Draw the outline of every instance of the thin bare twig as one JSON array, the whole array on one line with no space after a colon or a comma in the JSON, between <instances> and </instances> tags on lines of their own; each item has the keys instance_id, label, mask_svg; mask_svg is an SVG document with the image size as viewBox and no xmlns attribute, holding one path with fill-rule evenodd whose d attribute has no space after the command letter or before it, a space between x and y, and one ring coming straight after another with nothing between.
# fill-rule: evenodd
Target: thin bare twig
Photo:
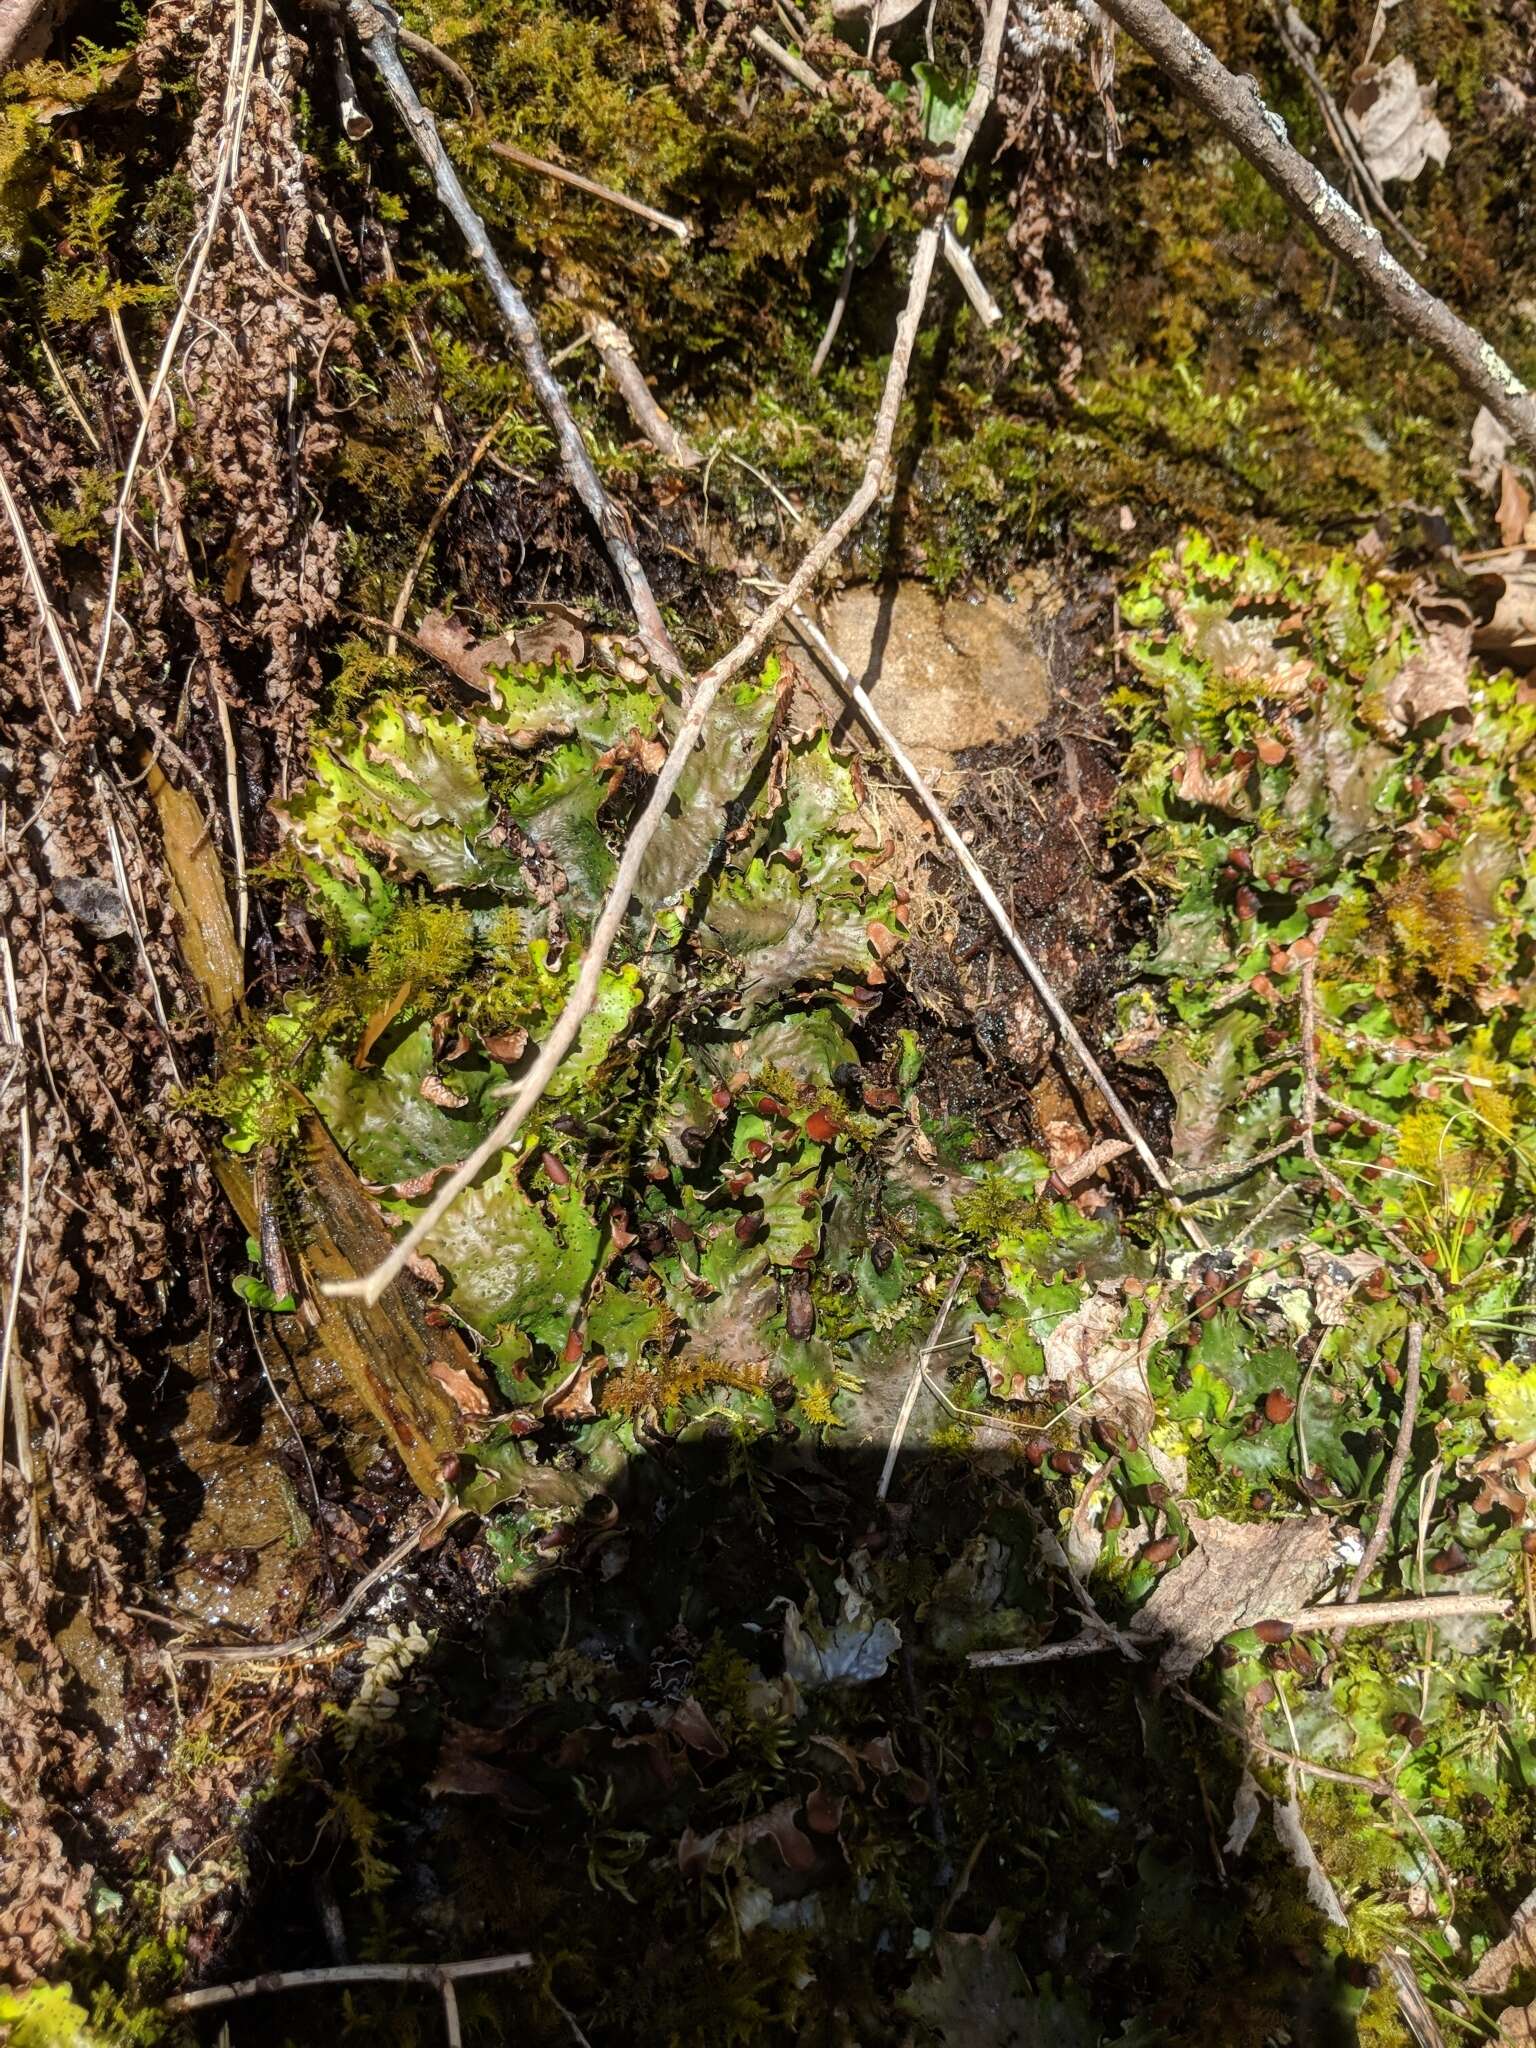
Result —
<instances>
[{"instance_id":1,"label":"thin bare twig","mask_svg":"<svg viewBox=\"0 0 1536 2048\"><path fill-rule=\"evenodd\" d=\"M17 1218L14 1254L0 1346L0 1470L3 1466L7 1414L14 1405L15 1463L29 1487L32 1475L25 1392L19 1372L12 1380L14 1350L30 1236L32 1201L32 1164L31 1119L23 1041L12 954L7 934L0 930L0 961L4 971L5 1001L3 1013L4 1043L13 1050L22 1081L19 1109L19 1170L16 1189Z\"/></svg>"},{"instance_id":2,"label":"thin bare twig","mask_svg":"<svg viewBox=\"0 0 1536 2048\"><path fill-rule=\"evenodd\" d=\"M887 1497L919 1390L925 1382L927 1365L938 1347L965 1271L963 1262L953 1277L938 1313L913 1368L889 1446L876 1493L876 1500L884 1501Z\"/></svg>"},{"instance_id":3,"label":"thin bare twig","mask_svg":"<svg viewBox=\"0 0 1536 2048\"><path fill-rule=\"evenodd\" d=\"M971 1652L966 1663L973 1668L1019 1668L1103 1653L1116 1647L1111 1638L1084 1627L1076 1636L1039 1645L1033 1648L1006 1648Z\"/></svg>"},{"instance_id":4,"label":"thin bare twig","mask_svg":"<svg viewBox=\"0 0 1536 2048\"><path fill-rule=\"evenodd\" d=\"M0 463L0 500L20 555L25 577L73 712L78 716L84 708L85 694L80 671L61 618L49 594L18 502ZM162 1033L166 1057L178 1086L181 1080L173 1048L170 1026L130 885L110 788L101 767L92 765L92 783L117 889L149 989L154 1017Z\"/></svg>"},{"instance_id":5,"label":"thin bare twig","mask_svg":"<svg viewBox=\"0 0 1536 2048\"><path fill-rule=\"evenodd\" d=\"M349 14L363 46L434 179L439 200L462 233L469 255L484 279L501 318L516 347L536 397L557 439L562 467L601 535L625 590L647 653L655 668L674 680L681 680L684 670L624 521L603 486L563 390L550 368L534 316L495 252L482 219L470 201L439 136L435 120L422 103L399 55L398 18L386 0L348 0Z\"/></svg>"},{"instance_id":6,"label":"thin bare twig","mask_svg":"<svg viewBox=\"0 0 1536 2048\"><path fill-rule=\"evenodd\" d=\"M269 1972L238 1982L180 1993L166 2001L164 2010L181 2013L212 2010L250 1997L292 1990L376 1983L418 1984L442 1991L462 1981L532 1968L534 1958L529 1952L515 1952L454 1963L363 1963L288 1971Z\"/></svg>"},{"instance_id":7,"label":"thin bare twig","mask_svg":"<svg viewBox=\"0 0 1536 2048\"><path fill-rule=\"evenodd\" d=\"M754 26L749 32L748 41L761 53L766 56L788 77L813 96L825 97L828 89L826 83L810 65L786 49L760 27Z\"/></svg>"},{"instance_id":8,"label":"thin bare twig","mask_svg":"<svg viewBox=\"0 0 1536 2048\"><path fill-rule=\"evenodd\" d=\"M1201 39L1160 0L1101 0L1103 11L1155 58L1161 67L1217 125L1248 162L1265 177L1300 221L1312 228L1326 247L1355 271L1409 335L1436 353L1528 453L1536 454L1536 401L1505 361L1480 334L1419 284L1388 250L1381 236L1286 139L1284 125L1265 105L1253 80L1234 77Z\"/></svg>"},{"instance_id":9,"label":"thin bare twig","mask_svg":"<svg viewBox=\"0 0 1536 2048\"><path fill-rule=\"evenodd\" d=\"M100 687L109 660L121 574L124 536L130 515L133 488L155 413L159 406L211 251L251 97L266 0L255 0L248 30L242 0L235 0L225 111L212 185L192 249L190 266L150 384L118 493L109 566L91 693Z\"/></svg>"},{"instance_id":10,"label":"thin bare twig","mask_svg":"<svg viewBox=\"0 0 1536 2048\"><path fill-rule=\"evenodd\" d=\"M1060 1033L1099 1092L1152 1179L1178 1215L1193 1243L1200 1249L1210 1249L1202 1231L1184 1208L1158 1159L1018 931L995 890L941 804L876 709L869 696L817 627L797 607L792 616L794 629L833 675L868 727L895 764L942 835Z\"/></svg>"},{"instance_id":11,"label":"thin bare twig","mask_svg":"<svg viewBox=\"0 0 1536 2048\"><path fill-rule=\"evenodd\" d=\"M1344 116L1329 93L1316 66L1315 55L1321 44L1289 0L1275 0L1274 10L1282 42L1304 76L1355 187L1369 197L1369 205L1390 224L1421 262L1427 254L1426 245L1409 231L1387 201ZM1368 207L1361 203L1360 210L1365 215Z\"/></svg>"},{"instance_id":12,"label":"thin bare twig","mask_svg":"<svg viewBox=\"0 0 1536 2048\"><path fill-rule=\"evenodd\" d=\"M506 1147L531 1112L572 1045L596 999L605 965L623 925L646 851L654 839L720 689L761 653L784 618L807 592L878 499L885 484L897 419L938 253L942 219L923 229L916 241L906 304L900 319L862 481L842 511L821 535L777 599L770 602L735 646L699 678L648 801L632 829L604 906L594 925L572 990L532 1065L493 1130L444 1181L418 1219L371 1274L328 1285L325 1292L376 1301L465 1189ZM994 92L1008 0L991 0L981 64L972 98L954 142L946 174L946 201Z\"/></svg>"},{"instance_id":13,"label":"thin bare twig","mask_svg":"<svg viewBox=\"0 0 1536 2048\"><path fill-rule=\"evenodd\" d=\"M583 309L584 324L589 337L607 373L640 430L664 458L678 468L690 469L698 466L704 458L684 433L674 425L656 398L642 372L630 336L608 316Z\"/></svg>"},{"instance_id":14,"label":"thin bare twig","mask_svg":"<svg viewBox=\"0 0 1536 2048\"><path fill-rule=\"evenodd\" d=\"M850 297L857 264L858 214L851 208L846 227L844 261L835 298L811 364L810 374L813 380L819 377L841 325Z\"/></svg>"},{"instance_id":15,"label":"thin bare twig","mask_svg":"<svg viewBox=\"0 0 1536 2048\"><path fill-rule=\"evenodd\" d=\"M1505 1596L1471 1593L1412 1596L1347 1605L1323 1605L1304 1608L1275 1618L1288 1622L1297 1632L1420 1624L1426 1622L1507 1615L1513 1611L1513 1601Z\"/></svg>"},{"instance_id":16,"label":"thin bare twig","mask_svg":"<svg viewBox=\"0 0 1536 2048\"><path fill-rule=\"evenodd\" d=\"M690 222L662 211L589 177L515 146L481 133L477 138L492 154L519 167L549 178L630 213L687 243L693 231Z\"/></svg>"},{"instance_id":17,"label":"thin bare twig","mask_svg":"<svg viewBox=\"0 0 1536 2048\"><path fill-rule=\"evenodd\" d=\"M333 1613L304 1632L276 1644L171 1645L169 1653L177 1661L219 1664L282 1660L307 1655L338 1631L366 1599L371 1591L420 1547L437 1539L461 1511L450 1495L429 1519L396 1545L381 1562L357 1582Z\"/></svg>"},{"instance_id":18,"label":"thin bare twig","mask_svg":"<svg viewBox=\"0 0 1536 2048\"><path fill-rule=\"evenodd\" d=\"M445 51L431 40L401 23L398 28L398 38L402 47L424 58L452 82L460 93L472 117L478 118L480 111L478 97L469 74Z\"/></svg>"},{"instance_id":19,"label":"thin bare twig","mask_svg":"<svg viewBox=\"0 0 1536 2048\"><path fill-rule=\"evenodd\" d=\"M1424 1331L1420 1322L1410 1324L1406 1339L1402 1410L1379 1510L1369 1538L1343 1597L1345 1605L1357 1602L1387 1543L1398 1495L1405 1472L1419 1405Z\"/></svg>"},{"instance_id":20,"label":"thin bare twig","mask_svg":"<svg viewBox=\"0 0 1536 2048\"><path fill-rule=\"evenodd\" d=\"M389 622L390 634L386 650L391 657L396 653L397 640L418 580L429 556L434 539L448 511L467 485L507 421L519 408L519 400L513 400L502 411L475 444L440 499L423 533L396 597Z\"/></svg>"}]
</instances>

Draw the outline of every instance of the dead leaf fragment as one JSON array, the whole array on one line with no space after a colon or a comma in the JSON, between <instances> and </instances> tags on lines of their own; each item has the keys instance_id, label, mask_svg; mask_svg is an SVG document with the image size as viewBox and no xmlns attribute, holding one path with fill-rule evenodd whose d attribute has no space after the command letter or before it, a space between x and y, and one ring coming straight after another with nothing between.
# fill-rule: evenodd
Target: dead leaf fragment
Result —
<instances>
[{"instance_id":1,"label":"dead leaf fragment","mask_svg":"<svg viewBox=\"0 0 1536 2048\"><path fill-rule=\"evenodd\" d=\"M492 670L515 663L517 656L513 641L505 636L477 643L467 626L451 621L435 609L422 618L415 637L425 651L473 689L489 694Z\"/></svg>"},{"instance_id":2,"label":"dead leaf fragment","mask_svg":"<svg viewBox=\"0 0 1536 2048\"><path fill-rule=\"evenodd\" d=\"M484 1416L491 1412L491 1403L485 1391L463 1370L435 1358L429 1364L430 1376L449 1393L462 1414Z\"/></svg>"},{"instance_id":3,"label":"dead leaf fragment","mask_svg":"<svg viewBox=\"0 0 1536 2048\"><path fill-rule=\"evenodd\" d=\"M1132 1624L1131 1635L1164 1642L1160 1666L1165 1677L1176 1681L1188 1677L1219 1640L1262 1619L1310 1604L1334 1562L1331 1526L1323 1516L1298 1517L1265 1523L1242 1524L1190 1514L1188 1520L1196 1544L1192 1554L1158 1584Z\"/></svg>"},{"instance_id":4,"label":"dead leaf fragment","mask_svg":"<svg viewBox=\"0 0 1536 2048\"><path fill-rule=\"evenodd\" d=\"M1536 548L1527 546L1484 554L1466 561L1476 591L1491 608L1491 615L1473 629L1473 647L1477 654L1524 669L1536 662Z\"/></svg>"},{"instance_id":5,"label":"dead leaf fragment","mask_svg":"<svg viewBox=\"0 0 1536 2048\"><path fill-rule=\"evenodd\" d=\"M1466 1989L1479 1994L1503 1994L1517 1974L1536 1968L1536 1891L1532 1891L1515 1910L1507 1935L1486 1952L1466 1980Z\"/></svg>"},{"instance_id":6,"label":"dead leaf fragment","mask_svg":"<svg viewBox=\"0 0 1536 2048\"><path fill-rule=\"evenodd\" d=\"M1433 111L1435 87L1421 85L1411 60L1401 53L1357 85L1346 103L1345 117L1371 173L1381 184L1391 180L1414 181L1430 161L1443 166L1449 154L1450 136Z\"/></svg>"},{"instance_id":7,"label":"dead leaf fragment","mask_svg":"<svg viewBox=\"0 0 1536 2048\"><path fill-rule=\"evenodd\" d=\"M418 1091L422 1099L444 1109L460 1109L466 1106L468 1098L453 1089L437 1075L429 1072L421 1078Z\"/></svg>"},{"instance_id":8,"label":"dead leaf fragment","mask_svg":"<svg viewBox=\"0 0 1536 2048\"><path fill-rule=\"evenodd\" d=\"M587 642L576 614L560 608L518 630L512 637L516 661L548 666L561 661L574 670L584 667L587 655Z\"/></svg>"},{"instance_id":9,"label":"dead leaf fragment","mask_svg":"<svg viewBox=\"0 0 1536 2048\"><path fill-rule=\"evenodd\" d=\"M1500 466L1500 494L1496 517L1502 542L1508 548L1520 546L1527 536L1527 529L1532 517L1532 495L1517 471L1506 462Z\"/></svg>"},{"instance_id":10,"label":"dead leaf fragment","mask_svg":"<svg viewBox=\"0 0 1536 2048\"><path fill-rule=\"evenodd\" d=\"M1406 733L1445 713L1461 713L1469 708L1468 673L1474 629L1469 625L1436 622L1428 628L1424 641L1386 686L1384 704L1388 720L1397 733Z\"/></svg>"},{"instance_id":11,"label":"dead leaf fragment","mask_svg":"<svg viewBox=\"0 0 1536 2048\"><path fill-rule=\"evenodd\" d=\"M373 1049L379 1038L404 1007L411 994L411 983L403 982L396 991L373 1011L366 1021L353 1056L353 1067L360 1070L366 1068Z\"/></svg>"}]
</instances>

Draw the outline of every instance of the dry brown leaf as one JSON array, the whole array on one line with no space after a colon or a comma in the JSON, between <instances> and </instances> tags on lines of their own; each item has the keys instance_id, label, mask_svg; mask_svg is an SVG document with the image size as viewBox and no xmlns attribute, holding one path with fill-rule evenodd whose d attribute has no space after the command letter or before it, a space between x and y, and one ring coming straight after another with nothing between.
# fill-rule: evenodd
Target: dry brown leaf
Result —
<instances>
[{"instance_id":1,"label":"dry brown leaf","mask_svg":"<svg viewBox=\"0 0 1536 2048\"><path fill-rule=\"evenodd\" d=\"M520 1027L486 1035L482 1041L484 1049L493 1058L505 1065L515 1064L522 1056L527 1047L529 1034L526 1029Z\"/></svg>"},{"instance_id":2,"label":"dry brown leaf","mask_svg":"<svg viewBox=\"0 0 1536 2048\"><path fill-rule=\"evenodd\" d=\"M1141 1439L1150 1431L1156 1412L1147 1384L1144 1361L1149 1345L1148 1337L1123 1338L1118 1335L1125 1308L1117 1287L1108 1292L1091 1294L1078 1309L1061 1318L1041 1339L1046 1373L1052 1384L1052 1397L1088 1395L1085 1405L1091 1413L1107 1418ZM1147 1329L1161 1328L1154 1317Z\"/></svg>"},{"instance_id":3,"label":"dry brown leaf","mask_svg":"<svg viewBox=\"0 0 1536 2048\"><path fill-rule=\"evenodd\" d=\"M1218 775L1210 773L1203 748L1190 745L1175 775L1175 786L1178 795L1187 803L1200 804L1235 815L1245 815L1249 808L1244 792L1249 770L1242 768L1230 769Z\"/></svg>"},{"instance_id":4,"label":"dry brown leaf","mask_svg":"<svg viewBox=\"0 0 1536 2048\"><path fill-rule=\"evenodd\" d=\"M1496 516L1502 542L1506 548L1517 547L1525 541L1527 527L1532 515L1532 498L1519 473L1509 463L1503 463L1499 472L1500 493Z\"/></svg>"},{"instance_id":5,"label":"dry brown leaf","mask_svg":"<svg viewBox=\"0 0 1536 2048\"><path fill-rule=\"evenodd\" d=\"M489 694L492 669L513 664L518 658L513 641L505 635L477 643L467 626L450 621L440 612L433 610L422 619L416 633L417 641L430 655L472 688Z\"/></svg>"},{"instance_id":6,"label":"dry brown leaf","mask_svg":"<svg viewBox=\"0 0 1536 2048\"><path fill-rule=\"evenodd\" d=\"M713 1726L698 1700L690 1694L678 1703L667 1728L690 1748L716 1759L724 1759L729 1753L727 1746Z\"/></svg>"},{"instance_id":7,"label":"dry brown leaf","mask_svg":"<svg viewBox=\"0 0 1536 2048\"><path fill-rule=\"evenodd\" d=\"M599 1354L591 1359L578 1362L541 1402L541 1413L563 1420L572 1420L590 1417L596 1413L591 1393L594 1376L608 1365L606 1358Z\"/></svg>"},{"instance_id":8,"label":"dry brown leaf","mask_svg":"<svg viewBox=\"0 0 1536 2048\"><path fill-rule=\"evenodd\" d=\"M1307 1516L1262 1523L1242 1524L1190 1514L1187 1518L1196 1542L1194 1552L1158 1584L1132 1625L1132 1635L1164 1643L1160 1669L1168 1679L1185 1679L1220 1640L1233 1632L1309 1604L1335 1562L1332 1526L1324 1516Z\"/></svg>"},{"instance_id":9,"label":"dry brown leaf","mask_svg":"<svg viewBox=\"0 0 1536 2048\"><path fill-rule=\"evenodd\" d=\"M1423 643L1385 687L1384 708L1394 730L1404 734L1442 714L1465 711L1468 707L1468 671L1474 630L1468 625L1435 622L1427 627Z\"/></svg>"},{"instance_id":10,"label":"dry brown leaf","mask_svg":"<svg viewBox=\"0 0 1536 2048\"><path fill-rule=\"evenodd\" d=\"M1507 1990L1516 1975L1536 1968L1536 1891L1532 1891L1514 1911L1508 1933L1485 1953L1466 1980L1467 1989L1479 1994L1501 1994Z\"/></svg>"},{"instance_id":11,"label":"dry brown leaf","mask_svg":"<svg viewBox=\"0 0 1536 2048\"><path fill-rule=\"evenodd\" d=\"M463 1369L452 1366L441 1360L431 1360L428 1369L432 1378L449 1393L462 1414L484 1416L491 1412L491 1403L486 1393Z\"/></svg>"},{"instance_id":12,"label":"dry brown leaf","mask_svg":"<svg viewBox=\"0 0 1536 2048\"><path fill-rule=\"evenodd\" d=\"M515 657L520 662L549 666L560 660L573 669L584 667L587 656L587 642L577 614L559 608L513 634Z\"/></svg>"},{"instance_id":13,"label":"dry brown leaf","mask_svg":"<svg viewBox=\"0 0 1536 2048\"><path fill-rule=\"evenodd\" d=\"M1466 562L1474 584L1494 604L1490 618L1474 628L1472 645L1476 653L1523 668L1536 664L1536 547L1530 546L1486 553Z\"/></svg>"},{"instance_id":14,"label":"dry brown leaf","mask_svg":"<svg viewBox=\"0 0 1536 2048\"><path fill-rule=\"evenodd\" d=\"M181 953L216 1023L227 1023L243 999L243 970L215 842L199 804L190 793L173 787L156 763L151 762L146 785L157 808Z\"/></svg>"},{"instance_id":15,"label":"dry brown leaf","mask_svg":"<svg viewBox=\"0 0 1536 2048\"><path fill-rule=\"evenodd\" d=\"M1103 1168L1133 1149L1128 1140L1104 1139L1086 1149L1067 1165L1054 1168L1057 1180L1069 1190L1099 1173Z\"/></svg>"},{"instance_id":16,"label":"dry brown leaf","mask_svg":"<svg viewBox=\"0 0 1536 2048\"><path fill-rule=\"evenodd\" d=\"M360 1070L366 1067L375 1044L409 999L412 985L406 981L384 1002L373 1011L366 1021L353 1056L353 1067Z\"/></svg>"},{"instance_id":17,"label":"dry brown leaf","mask_svg":"<svg viewBox=\"0 0 1536 2048\"><path fill-rule=\"evenodd\" d=\"M1433 111L1435 87L1420 84L1412 61L1401 53L1357 85L1346 103L1345 118L1376 181L1415 180L1430 160L1443 166L1449 154L1450 136Z\"/></svg>"},{"instance_id":18,"label":"dry brown leaf","mask_svg":"<svg viewBox=\"0 0 1536 2048\"><path fill-rule=\"evenodd\" d=\"M441 1108L455 1110L466 1106L468 1098L451 1087L437 1074L429 1072L422 1077L418 1091L421 1098Z\"/></svg>"}]
</instances>

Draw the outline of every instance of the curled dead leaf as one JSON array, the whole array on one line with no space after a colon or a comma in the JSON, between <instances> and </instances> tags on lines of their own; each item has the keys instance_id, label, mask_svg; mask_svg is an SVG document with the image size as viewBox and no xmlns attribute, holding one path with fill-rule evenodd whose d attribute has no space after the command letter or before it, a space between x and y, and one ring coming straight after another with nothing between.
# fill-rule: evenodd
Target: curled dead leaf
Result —
<instances>
[{"instance_id":1,"label":"curled dead leaf","mask_svg":"<svg viewBox=\"0 0 1536 2048\"><path fill-rule=\"evenodd\" d=\"M1450 151L1450 136L1434 112L1435 86L1420 84L1411 58L1400 53L1384 66L1378 67L1356 85L1345 105L1345 119L1373 176L1381 183L1393 180L1414 181L1430 161L1443 166Z\"/></svg>"},{"instance_id":2,"label":"curled dead leaf","mask_svg":"<svg viewBox=\"0 0 1536 2048\"><path fill-rule=\"evenodd\" d=\"M454 1400L461 1413L481 1417L491 1414L491 1403L484 1389L462 1368L453 1366L440 1359L432 1359L428 1365L429 1374Z\"/></svg>"}]
</instances>

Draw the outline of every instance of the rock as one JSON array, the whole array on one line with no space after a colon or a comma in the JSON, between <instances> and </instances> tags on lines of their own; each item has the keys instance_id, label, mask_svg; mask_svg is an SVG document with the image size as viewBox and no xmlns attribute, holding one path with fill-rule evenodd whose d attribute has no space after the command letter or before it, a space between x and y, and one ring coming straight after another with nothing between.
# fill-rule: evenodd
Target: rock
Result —
<instances>
[{"instance_id":1,"label":"rock","mask_svg":"<svg viewBox=\"0 0 1536 2048\"><path fill-rule=\"evenodd\" d=\"M1039 726L1046 714L1051 696L1049 660L1052 602L992 594L977 601L940 599L925 584L903 582L881 587L866 585L847 588L823 607L819 623L925 777L941 776L959 751L1015 738Z\"/></svg>"}]
</instances>

